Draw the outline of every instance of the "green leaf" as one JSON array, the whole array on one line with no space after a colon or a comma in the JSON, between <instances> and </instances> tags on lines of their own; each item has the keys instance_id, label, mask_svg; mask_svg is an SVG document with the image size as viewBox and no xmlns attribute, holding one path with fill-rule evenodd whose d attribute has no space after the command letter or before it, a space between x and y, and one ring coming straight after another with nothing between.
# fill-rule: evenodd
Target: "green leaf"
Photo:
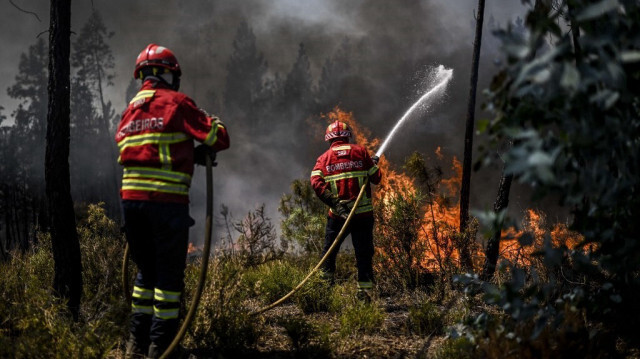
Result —
<instances>
[{"instance_id":1,"label":"green leaf","mask_svg":"<svg viewBox=\"0 0 640 359\"><path fill-rule=\"evenodd\" d=\"M599 2L589 6L576 16L577 21L586 21L594 19L599 17L603 15L608 12L612 11L616 9L620 6L619 2L616 0L603 0Z\"/></svg>"}]
</instances>

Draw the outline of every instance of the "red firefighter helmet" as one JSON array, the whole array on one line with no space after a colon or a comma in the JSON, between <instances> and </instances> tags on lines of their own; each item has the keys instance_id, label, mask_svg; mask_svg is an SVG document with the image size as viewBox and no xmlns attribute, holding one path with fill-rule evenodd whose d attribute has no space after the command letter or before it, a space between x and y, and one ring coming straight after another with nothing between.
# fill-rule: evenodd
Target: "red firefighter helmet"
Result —
<instances>
[{"instance_id":1,"label":"red firefighter helmet","mask_svg":"<svg viewBox=\"0 0 640 359\"><path fill-rule=\"evenodd\" d=\"M339 121L335 121L330 124L327 128L325 134L325 141L329 141L335 138L347 138L351 137L351 132L349 128L346 123Z\"/></svg>"},{"instance_id":2,"label":"red firefighter helmet","mask_svg":"<svg viewBox=\"0 0 640 359\"><path fill-rule=\"evenodd\" d=\"M141 69L148 66L153 66L162 67L170 70L178 76L181 76L181 70L177 59L171 50L165 47L151 43L137 56L134 74L134 78L137 79L141 77Z\"/></svg>"}]
</instances>

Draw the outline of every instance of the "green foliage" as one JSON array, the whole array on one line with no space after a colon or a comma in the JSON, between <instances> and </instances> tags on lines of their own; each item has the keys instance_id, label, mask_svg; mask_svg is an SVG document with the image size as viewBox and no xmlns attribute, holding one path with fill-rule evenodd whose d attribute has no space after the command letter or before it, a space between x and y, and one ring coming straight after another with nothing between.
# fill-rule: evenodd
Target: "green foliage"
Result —
<instances>
[{"instance_id":1,"label":"green foliage","mask_svg":"<svg viewBox=\"0 0 640 359\"><path fill-rule=\"evenodd\" d=\"M303 278L306 272L293 265L290 261L284 260L276 260L261 265L251 269L246 272L242 282L256 294L266 302L270 303L280 298L285 295L295 287Z\"/></svg>"},{"instance_id":2,"label":"green foliage","mask_svg":"<svg viewBox=\"0 0 640 359\"><path fill-rule=\"evenodd\" d=\"M296 295L294 299L296 303L304 313L312 313L328 311L331 305L332 295L332 288L327 280L323 279L320 271L317 271L299 291Z\"/></svg>"},{"instance_id":3,"label":"green foliage","mask_svg":"<svg viewBox=\"0 0 640 359\"><path fill-rule=\"evenodd\" d=\"M243 283L243 277L244 265L231 257L224 257L214 260L209 267L207 276L208 280L203 292L197 314L186 342L217 351L238 353L251 347L255 344L260 334L260 317L251 316L249 310L242 304L247 298L248 293ZM199 263L195 262L189 265L186 272L185 284L186 286L185 293L194 293L198 275ZM184 301L190 303L190 299L188 295Z\"/></svg>"},{"instance_id":4,"label":"green foliage","mask_svg":"<svg viewBox=\"0 0 640 359\"><path fill-rule=\"evenodd\" d=\"M375 208L375 213L377 225L374 233L375 245L379 250L374 258L379 279L379 285L383 288L392 291L399 289L415 288L419 283L425 271L420 265L425 256L426 250L424 242L419 240L419 231L423 224L424 213L421 209L425 199L420 193L404 190L391 195L382 203Z\"/></svg>"},{"instance_id":5,"label":"green foliage","mask_svg":"<svg viewBox=\"0 0 640 359\"><path fill-rule=\"evenodd\" d=\"M325 325L318 325L310 322L304 318L300 317L290 317L279 320L278 324L282 326L291 340L294 349L298 357L311 358L325 358L330 355L332 347L332 343L330 339L330 328Z\"/></svg>"},{"instance_id":6,"label":"green foliage","mask_svg":"<svg viewBox=\"0 0 640 359\"><path fill-rule=\"evenodd\" d=\"M592 244L592 252L554 247L548 237L539 255L545 266L544 281L535 270L528 277L519 269L513 269L510 281L499 287L484 285L488 300L504 309L511 317L505 326L531 326L528 340L535 340L549 328L569 326L570 312L583 312L589 324L599 323L592 330L589 341L603 346L591 349L598 353L611 351L611 340L597 340L608 336L606 328L613 329L623 342L639 344L635 323L640 320L640 244L638 240L640 208L640 125L638 89L640 85L640 4L636 1L594 1L573 0L562 3L555 10L540 5L528 12L527 23L528 35L506 29L497 33L503 42L509 64L494 79L489 95L489 108L495 111L495 117L488 127L488 135L495 145L511 139L514 144L504 155L506 173L533 187L538 198L553 192L574 215L571 229L583 234L586 244ZM572 26L572 36L564 35L558 25L564 19ZM463 278L467 284L475 279ZM582 278L590 279L582 284Z\"/></svg>"},{"instance_id":7,"label":"green foliage","mask_svg":"<svg viewBox=\"0 0 640 359\"><path fill-rule=\"evenodd\" d=\"M415 333L422 336L431 335L437 335L442 333L444 328L443 321L443 315L440 308L434 303L426 299L418 304L409 308L409 326Z\"/></svg>"},{"instance_id":8,"label":"green foliage","mask_svg":"<svg viewBox=\"0 0 640 359\"><path fill-rule=\"evenodd\" d=\"M280 203L279 211L284 217L281 223L282 237L285 241L294 243L301 247L305 252L312 253L318 253L322 250L324 241L324 233L327 213L325 205L317 198L309 180L294 180L291 185L292 194L286 194L282 196Z\"/></svg>"},{"instance_id":9,"label":"green foliage","mask_svg":"<svg viewBox=\"0 0 640 359\"><path fill-rule=\"evenodd\" d=\"M384 320L385 315L382 309L375 302L367 303L357 300L353 300L345 307L344 307L340 316L340 333L343 335L354 335L358 333L371 334L378 332ZM355 295L351 297L355 299Z\"/></svg>"},{"instance_id":10,"label":"green foliage","mask_svg":"<svg viewBox=\"0 0 640 359\"><path fill-rule=\"evenodd\" d=\"M81 304L79 321L74 324L65 303L55 297L51 285L53 278L53 262L49 235L40 235L38 244L29 253L13 253L10 260L0 264L0 270L3 274L0 278L0 316L4 319L0 323L0 357L28 358L79 357L105 357L119 342L124 335L123 327L118 324L126 322L129 308L121 297L121 289L119 285L119 262L114 266L113 258L122 258L122 242L115 240L117 231L100 206L89 206L87 218L81 220L78 230L84 264L85 294Z\"/></svg>"},{"instance_id":11,"label":"green foliage","mask_svg":"<svg viewBox=\"0 0 640 359\"><path fill-rule=\"evenodd\" d=\"M434 358L439 359L458 359L475 358L477 357L474 352L474 345L472 341L466 337L456 337L454 338L448 338L438 350L434 356Z\"/></svg>"}]
</instances>

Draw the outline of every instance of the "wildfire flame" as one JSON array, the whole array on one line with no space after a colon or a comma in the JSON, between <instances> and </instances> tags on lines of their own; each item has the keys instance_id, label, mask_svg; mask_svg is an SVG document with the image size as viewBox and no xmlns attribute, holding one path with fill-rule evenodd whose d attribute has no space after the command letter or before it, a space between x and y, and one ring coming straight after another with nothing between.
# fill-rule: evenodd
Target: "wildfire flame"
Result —
<instances>
[{"instance_id":1,"label":"wildfire flame","mask_svg":"<svg viewBox=\"0 0 640 359\"><path fill-rule=\"evenodd\" d=\"M435 191L428 198L420 212L425 214L421 221L422 225L417 232L416 248L424 248L425 252L420 261L412 264L428 271L443 270L444 266L451 263L458 266L459 254L456 249L455 241L459 236L459 196L462 174L462 163L454 156L450 164L451 176L440 180ZM533 253L542 248L545 236L550 235L554 246L566 246L571 249L576 249L583 239L581 235L568 229L566 224L559 223L547 230L546 219L543 212L531 209L526 211L522 231L512 227L503 229L500 245L500 260L506 260L521 266L531 265L535 257ZM386 158L381 158L378 165L383 172L383 178L374 194L374 200L385 203L398 194L410 192L415 193L418 187L412 178L403 173L393 170ZM355 120L352 114L337 108L322 117L331 121L338 120L347 123L351 128L355 142L366 147L372 154L381 141L372 137L370 131L360 126ZM475 264L479 268L484 260L484 251L478 242L471 249ZM534 239L532 245L522 245L519 240L526 233L530 234ZM434 153L439 162L445 159L439 146ZM381 247L375 250L382 251Z\"/></svg>"}]
</instances>

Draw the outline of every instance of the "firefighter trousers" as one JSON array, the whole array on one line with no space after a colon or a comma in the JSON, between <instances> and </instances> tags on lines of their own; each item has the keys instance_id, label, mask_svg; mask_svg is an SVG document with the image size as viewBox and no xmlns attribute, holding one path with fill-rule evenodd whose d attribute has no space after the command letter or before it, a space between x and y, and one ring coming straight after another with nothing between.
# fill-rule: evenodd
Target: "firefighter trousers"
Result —
<instances>
[{"instance_id":1,"label":"firefighter trousers","mask_svg":"<svg viewBox=\"0 0 640 359\"><path fill-rule=\"evenodd\" d=\"M145 356L148 347L153 343L156 347L165 348L170 344L178 329L178 318L181 294L184 286L184 274L188 244L188 229L195 222L189 215L188 204L164 203L124 200L122 204L125 223L125 232L130 249L132 259L137 266L138 271L134 284L132 296L132 311L130 325L130 338Z\"/></svg>"},{"instance_id":2,"label":"firefighter trousers","mask_svg":"<svg viewBox=\"0 0 640 359\"><path fill-rule=\"evenodd\" d=\"M348 227L345 235L337 246L328 257L323 266L324 272L332 279L336 269L336 258L343 241L346 235L350 234L354 248L358 273L358 287L361 289L371 289L373 282L373 277L372 260L374 252L373 239L373 229L374 221L373 216L367 216L353 218ZM328 216L327 219L323 256L328 250L339 233L345 221Z\"/></svg>"}]
</instances>

